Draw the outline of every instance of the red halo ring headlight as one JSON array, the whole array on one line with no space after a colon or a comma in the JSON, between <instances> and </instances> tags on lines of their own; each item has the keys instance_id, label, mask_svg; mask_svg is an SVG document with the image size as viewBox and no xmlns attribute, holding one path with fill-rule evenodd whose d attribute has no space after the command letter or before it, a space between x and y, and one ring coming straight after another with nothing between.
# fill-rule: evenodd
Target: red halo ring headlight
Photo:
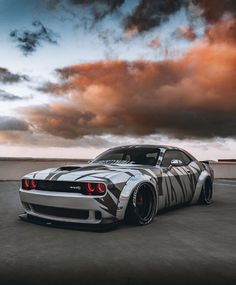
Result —
<instances>
[{"instance_id":1,"label":"red halo ring headlight","mask_svg":"<svg viewBox=\"0 0 236 285\"><path fill-rule=\"evenodd\" d=\"M99 184L96 184L96 192L100 194L104 194L106 192L106 188L105 184L101 183L97 183Z\"/></svg>"},{"instance_id":2,"label":"red halo ring headlight","mask_svg":"<svg viewBox=\"0 0 236 285\"><path fill-rule=\"evenodd\" d=\"M30 180L28 179L23 179L22 188L26 190L28 190L30 187Z\"/></svg>"},{"instance_id":3,"label":"red halo ring headlight","mask_svg":"<svg viewBox=\"0 0 236 285\"><path fill-rule=\"evenodd\" d=\"M31 187L32 189L36 189L37 187L37 182L34 178L32 181L31 179Z\"/></svg>"},{"instance_id":4,"label":"red halo ring headlight","mask_svg":"<svg viewBox=\"0 0 236 285\"><path fill-rule=\"evenodd\" d=\"M86 186L88 195L92 195L93 192L94 194L95 189L95 185L92 183L87 183L87 185Z\"/></svg>"},{"instance_id":5,"label":"red halo ring headlight","mask_svg":"<svg viewBox=\"0 0 236 285\"><path fill-rule=\"evenodd\" d=\"M89 195L103 195L106 191L106 185L103 183L86 183L86 194Z\"/></svg>"}]
</instances>

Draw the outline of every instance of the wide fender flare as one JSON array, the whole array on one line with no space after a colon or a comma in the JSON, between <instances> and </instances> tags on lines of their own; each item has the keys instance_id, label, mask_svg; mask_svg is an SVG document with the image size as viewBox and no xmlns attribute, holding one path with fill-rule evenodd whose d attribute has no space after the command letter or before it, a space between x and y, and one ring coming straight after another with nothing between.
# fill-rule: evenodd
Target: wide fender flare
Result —
<instances>
[{"instance_id":1,"label":"wide fender flare","mask_svg":"<svg viewBox=\"0 0 236 285\"><path fill-rule=\"evenodd\" d=\"M190 203L191 204L196 204L198 202L202 189L202 188L204 185L207 179L211 179L212 181L211 175L208 171L204 170L203 170L200 175L197 182L194 194L192 199Z\"/></svg>"},{"instance_id":2,"label":"wide fender flare","mask_svg":"<svg viewBox=\"0 0 236 285\"><path fill-rule=\"evenodd\" d=\"M139 176L135 176L130 179L129 180L126 185L123 189L120 195L118 205L117 215L117 219L121 220L124 219L126 210L129 202L130 198L137 187L138 187L142 184L147 183L151 185L155 191L156 197L157 200L158 198L158 191L156 183L154 182L152 177L141 175L137 175ZM157 202L157 207L155 208L158 208L158 199ZM159 209L156 209L156 213L157 211Z\"/></svg>"}]
</instances>

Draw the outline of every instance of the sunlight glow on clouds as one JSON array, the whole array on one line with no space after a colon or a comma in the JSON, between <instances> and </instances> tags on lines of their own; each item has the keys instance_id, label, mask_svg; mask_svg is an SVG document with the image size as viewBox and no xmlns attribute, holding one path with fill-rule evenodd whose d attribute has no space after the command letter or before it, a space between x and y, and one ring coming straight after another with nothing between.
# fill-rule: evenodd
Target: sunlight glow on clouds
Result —
<instances>
[{"instance_id":1,"label":"sunlight glow on clouds","mask_svg":"<svg viewBox=\"0 0 236 285\"><path fill-rule=\"evenodd\" d=\"M87 157L107 147L119 144L139 143L163 143L167 141L174 145L185 147L201 158L234 157L236 148L235 136L236 124L236 6L233 0L223 0L216 5L210 0L159 1L149 0L92 1L69 0L19 1L0 2L1 11L5 11L0 20L1 41L0 64L0 102L1 106L0 127L0 155L5 155L4 149L9 150L11 155L21 155L21 150L25 149L30 156L71 156L74 151L81 157Z\"/></svg>"}]
</instances>

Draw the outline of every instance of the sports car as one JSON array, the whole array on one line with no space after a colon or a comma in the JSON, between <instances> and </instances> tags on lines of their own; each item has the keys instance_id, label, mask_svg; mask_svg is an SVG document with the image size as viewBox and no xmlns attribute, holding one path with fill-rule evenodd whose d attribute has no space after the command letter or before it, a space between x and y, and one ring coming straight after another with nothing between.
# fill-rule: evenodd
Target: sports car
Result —
<instances>
[{"instance_id":1,"label":"sports car","mask_svg":"<svg viewBox=\"0 0 236 285\"><path fill-rule=\"evenodd\" d=\"M48 169L27 174L22 179L19 194L25 213L22 218L34 221L38 220L43 221L47 224L52 224L58 222L71 225L82 224L103 225L116 223L124 220L135 225L148 225L155 217L159 211L180 205L201 203L207 205L212 202L214 173L208 163L199 161L186 151L178 148L162 145L131 145L109 149L85 165L74 165Z\"/></svg>"}]
</instances>

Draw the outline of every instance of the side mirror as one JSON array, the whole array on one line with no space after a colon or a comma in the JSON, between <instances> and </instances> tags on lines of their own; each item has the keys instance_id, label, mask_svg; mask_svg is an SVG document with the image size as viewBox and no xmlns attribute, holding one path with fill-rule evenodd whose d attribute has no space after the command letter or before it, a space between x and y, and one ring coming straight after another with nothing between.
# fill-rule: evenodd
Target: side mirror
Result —
<instances>
[{"instance_id":1,"label":"side mirror","mask_svg":"<svg viewBox=\"0 0 236 285\"><path fill-rule=\"evenodd\" d=\"M182 166L183 164L183 162L182 161L177 159L173 159L171 162L171 166L178 167L178 166Z\"/></svg>"}]
</instances>

